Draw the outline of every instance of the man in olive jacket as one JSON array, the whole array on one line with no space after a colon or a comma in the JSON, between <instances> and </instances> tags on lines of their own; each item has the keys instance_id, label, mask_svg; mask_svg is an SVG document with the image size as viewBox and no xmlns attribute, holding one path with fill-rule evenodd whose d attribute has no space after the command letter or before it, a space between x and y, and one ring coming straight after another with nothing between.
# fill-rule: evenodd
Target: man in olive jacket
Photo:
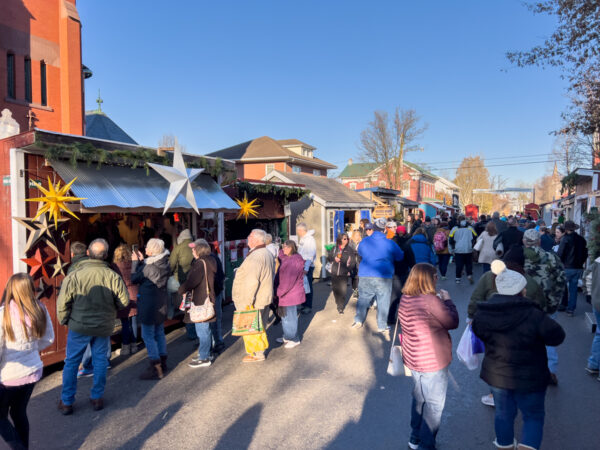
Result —
<instances>
[{"instance_id":1,"label":"man in olive jacket","mask_svg":"<svg viewBox=\"0 0 600 450\"><path fill-rule=\"evenodd\" d=\"M99 410L103 408L103 399L108 361L106 356L110 343L110 337L113 331L117 310L128 306L129 298L127 288L122 278L108 266L105 260L108 253L108 243L103 239L95 239L88 248L89 259L80 261L76 270L64 278L57 302L58 321L69 328L67 339L66 357L63 372L63 388L58 408L64 416L72 413L77 384L77 371L87 346L91 345L94 376L94 380L90 400L94 409Z\"/></svg>"},{"instance_id":2,"label":"man in olive jacket","mask_svg":"<svg viewBox=\"0 0 600 450\"><path fill-rule=\"evenodd\" d=\"M261 311L262 321L266 326L268 307L272 303L273 292L274 270L273 256L266 248L266 233L259 229L253 229L248 238L248 245L251 250L240 267L236 271L232 289L233 302L237 311L243 311L249 306ZM255 362L265 360L264 351L260 351L245 356L242 362ZM250 336L243 336L245 342Z\"/></svg>"}]
</instances>

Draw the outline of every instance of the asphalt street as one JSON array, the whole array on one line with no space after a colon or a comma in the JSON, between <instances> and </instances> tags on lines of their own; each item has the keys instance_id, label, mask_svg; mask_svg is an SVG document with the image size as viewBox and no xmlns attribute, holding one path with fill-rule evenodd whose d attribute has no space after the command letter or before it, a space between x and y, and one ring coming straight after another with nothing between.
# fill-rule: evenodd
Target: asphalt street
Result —
<instances>
[{"instance_id":1,"label":"asphalt street","mask_svg":"<svg viewBox=\"0 0 600 450\"><path fill-rule=\"evenodd\" d=\"M145 349L130 357L115 356L108 376L104 410L94 413L88 401L91 378L80 379L74 416L61 416L56 408L61 388L61 369L55 366L37 385L28 408L31 428L30 448L49 449L137 449L175 448L180 449L405 449L408 439L412 382L410 378L387 376L386 371L390 344L376 334L375 311L370 311L364 328L351 330L356 300L351 300L344 315L338 315L327 282L315 284L315 308L312 314L300 317L301 345L293 349L285 349L274 340L281 335L281 325L268 329L271 346L263 363L241 364L244 353L242 339L226 335L227 350L208 368L189 368L187 363L197 350L181 328L168 333L169 373L162 381L140 381L138 376L147 365ZM600 423L600 383L584 371L593 335L586 326L583 312L592 310L581 295L575 317L568 317L561 313L558 319L568 336L559 350L559 386L548 388L543 448L561 450L600 449L596 428ZM455 357L450 367L451 377L438 443L440 449L492 449L494 408L481 405L480 397L489 391L477 371L468 371ZM451 333L455 350L465 325L467 303L473 287L465 280L459 286L450 278L439 285L449 291L459 310L461 325ZM229 330L233 305L225 308L224 330ZM477 278L482 268L475 266Z\"/></svg>"}]
</instances>

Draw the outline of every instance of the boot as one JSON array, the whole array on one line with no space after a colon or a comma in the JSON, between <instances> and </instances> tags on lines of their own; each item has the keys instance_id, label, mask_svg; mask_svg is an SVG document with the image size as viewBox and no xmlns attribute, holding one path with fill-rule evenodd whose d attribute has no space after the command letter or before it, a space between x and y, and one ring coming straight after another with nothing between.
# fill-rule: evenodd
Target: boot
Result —
<instances>
[{"instance_id":1,"label":"boot","mask_svg":"<svg viewBox=\"0 0 600 450\"><path fill-rule=\"evenodd\" d=\"M168 370L167 363L167 355L161 355L160 358L160 364L163 372L163 376Z\"/></svg>"},{"instance_id":2,"label":"boot","mask_svg":"<svg viewBox=\"0 0 600 450\"><path fill-rule=\"evenodd\" d=\"M164 376L160 360L151 360L149 366L139 377L140 379L145 380L151 380L162 379Z\"/></svg>"},{"instance_id":3,"label":"boot","mask_svg":"<svg viewBox=\"0 0 600 450\"><path fill-rule=\"evenodd\" d=\"M121 350L120 355L122 356L126 356L131 354L130 345L128 344L123 344Z\"/></svg>"}]
</instances>

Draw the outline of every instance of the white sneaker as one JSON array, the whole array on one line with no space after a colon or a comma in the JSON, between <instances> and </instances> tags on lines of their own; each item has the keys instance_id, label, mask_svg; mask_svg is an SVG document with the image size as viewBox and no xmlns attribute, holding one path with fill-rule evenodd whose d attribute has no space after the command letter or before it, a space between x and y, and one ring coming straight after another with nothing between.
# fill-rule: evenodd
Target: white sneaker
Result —
<instances>
[{"instance_id":1,"label":"white sneaker","mask_svg":"<svg viewBox=\"0 0 600 450\"><path fill-rule=\"evenodd\" d=\"M409 441L408 443L408 447L413 450L417 450L419 448L419 444L415 444Z\"/></svg>"},{"instance_id":2,"label":"white sneaker","mask_svg":"<svg viewBox=\"0 0 600 450\"><path fill-rule=\"evenodd\" d=\"M300 341L287 341L285 345L284 344L284 348L289 349L293 348L299 345L300 345Z\"/></svg>"},{"instance_id":3,"label":"white sneaker","mask_svg":"<svg viewBox=\"0 0 600 450\"><path fill-rule=\"evenodd\" d=\"M481 402L485 405L493 407L495 407L495 403L494 401L493 394L489 394L481 397Z\"/></svg>"},{"instance_id":4,"label":"white sneaker","mask_svg":"<svg viewBox=\"0 0 600 450\"><path fill-rule=\"evenodd\" d=\"M354 322L351 327L353 329L358 329L362 328L363 324L359 322Z\"/></svg>"}]
</instances>

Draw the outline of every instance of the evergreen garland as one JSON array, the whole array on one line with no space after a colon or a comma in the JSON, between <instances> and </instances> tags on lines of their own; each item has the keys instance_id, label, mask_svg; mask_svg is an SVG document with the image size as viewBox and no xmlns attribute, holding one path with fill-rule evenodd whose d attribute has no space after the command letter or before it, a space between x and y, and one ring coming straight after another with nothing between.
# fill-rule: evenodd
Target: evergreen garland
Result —
<instances>
[{"instance_id":1,"label":"evergreen garland","mask_svg":"<svg viewBox=\"0 0 600 450\"><path fill-rule=\"evenodd\" d=\"M270 183L262 184L254 184L243 181L239 181L235 183L241 197L245 191L250 197L260 194L269 194L281 198L286 202L291 199L291 201L296 201L311 192L307 189L290 187L278 186Z\"/></svg>"},{"instance_id":2,"label":"evergreen garland","mask_svg":"<svg viewBox=\"0 0 600 450\"><path fill-rule=\"evenodd\" d=\"M586 214L586 218L590 221L589 228L589 232L587 238L587 246L589 255L594 259L600 256L600 215L595 207L591 209L590 213Z\"/></svg>"}]
</instances>

